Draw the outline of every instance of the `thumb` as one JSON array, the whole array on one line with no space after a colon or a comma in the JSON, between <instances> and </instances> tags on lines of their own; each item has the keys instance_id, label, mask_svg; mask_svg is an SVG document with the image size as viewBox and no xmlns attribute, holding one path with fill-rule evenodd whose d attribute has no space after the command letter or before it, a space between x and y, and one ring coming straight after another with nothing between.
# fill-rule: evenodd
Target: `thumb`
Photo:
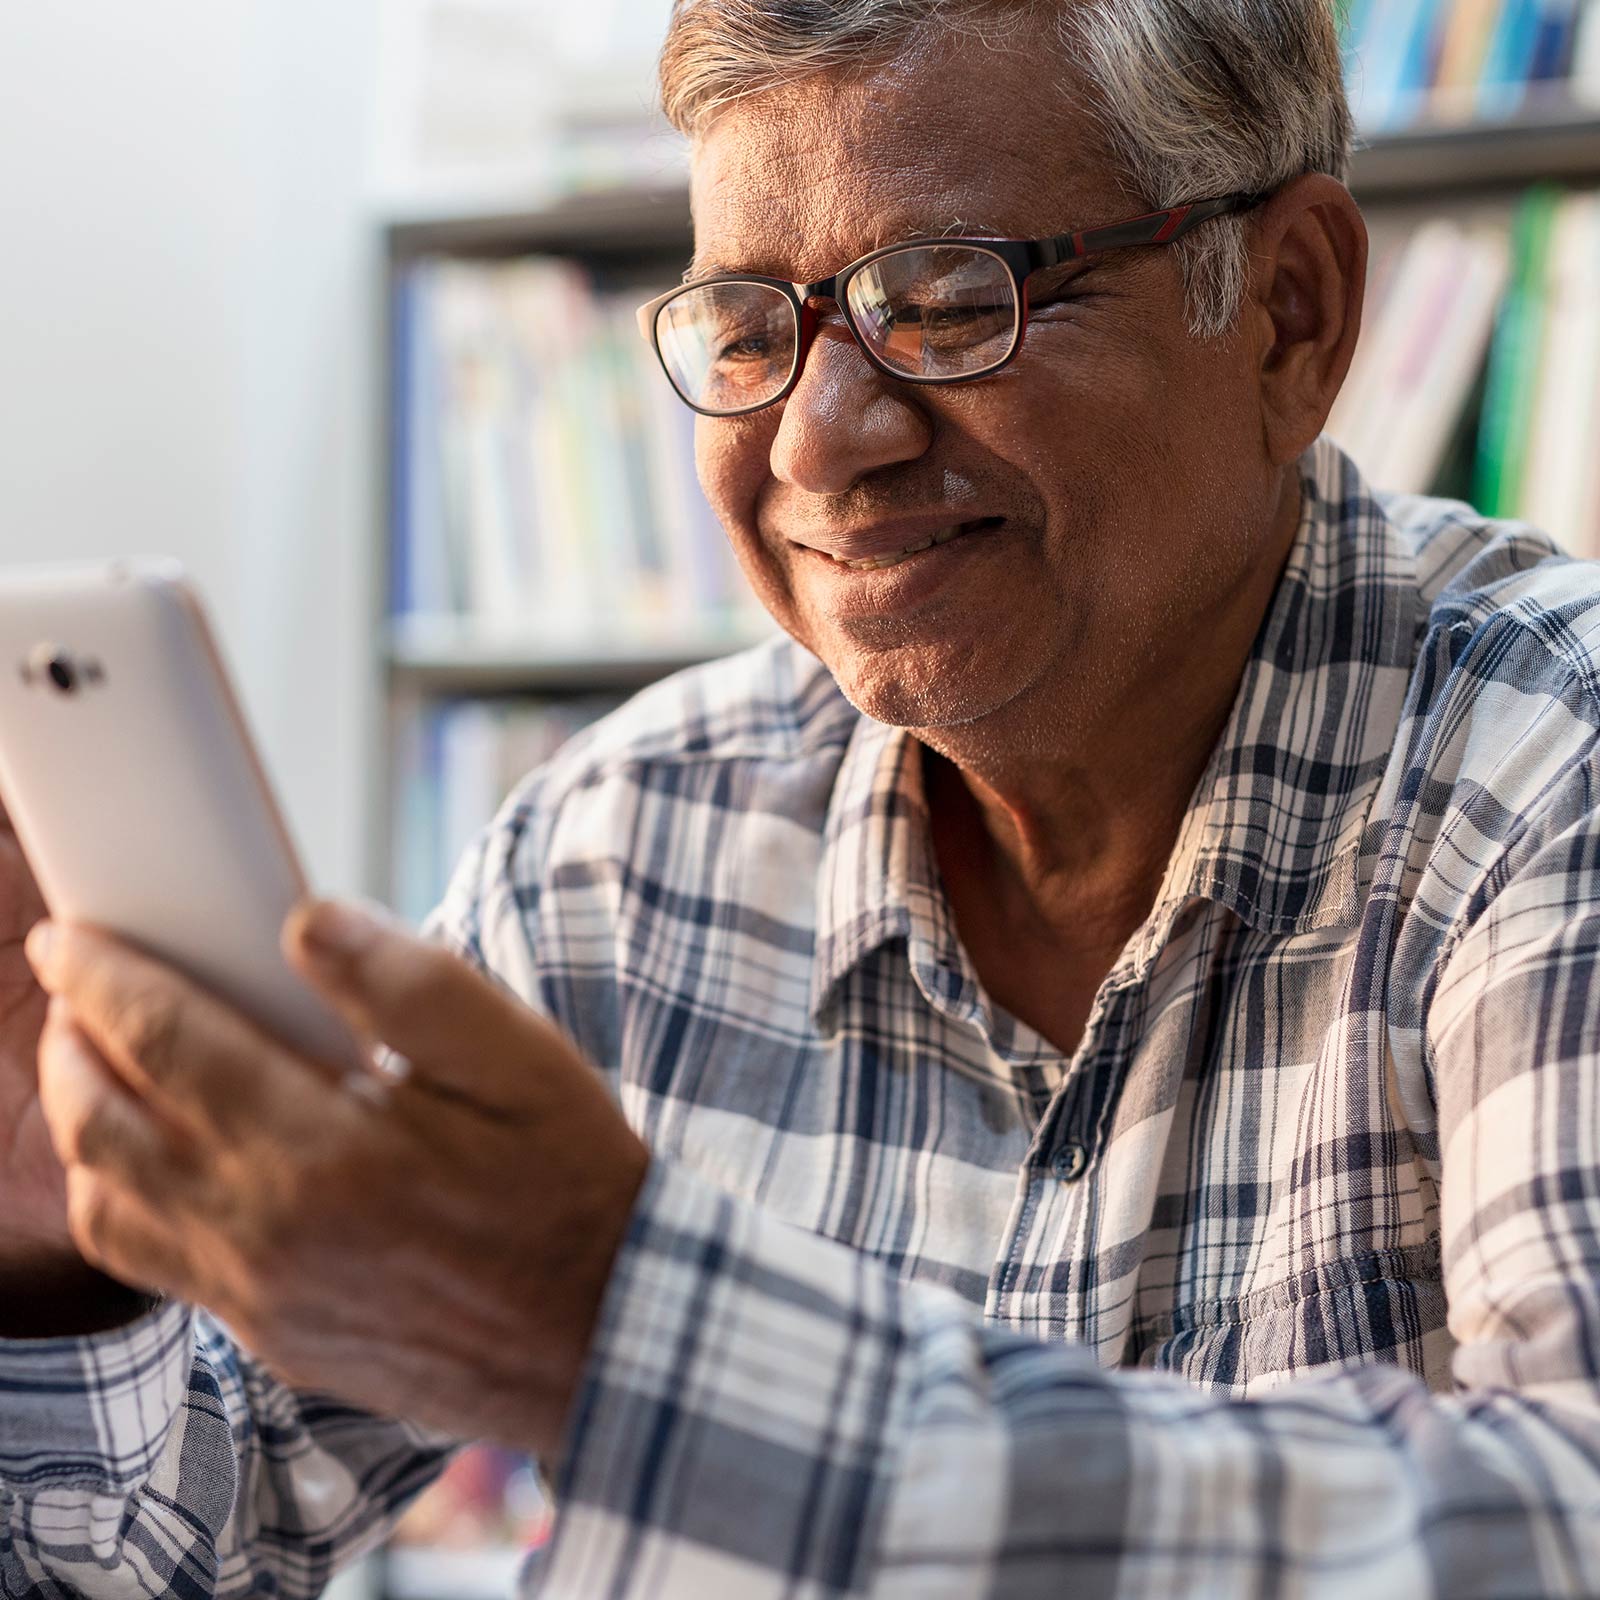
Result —
<instances>
[{"instance_id":1,"label":"thumb","mask_svg":"<svg viewBox=\"0 0 1600 1600\"><path fill-rule=\"evenodd\" d=\"M280 942L287 960L360 1032L387 1045L405 1058L414 1077L496 1109L517 1109L525 1102L532 1028L540 1026L534 1014L518 1007L488 979L443 946L421 939L385 909L348 901L308 900L296 906L284 923Z\"/></svg>"}]
</instances>

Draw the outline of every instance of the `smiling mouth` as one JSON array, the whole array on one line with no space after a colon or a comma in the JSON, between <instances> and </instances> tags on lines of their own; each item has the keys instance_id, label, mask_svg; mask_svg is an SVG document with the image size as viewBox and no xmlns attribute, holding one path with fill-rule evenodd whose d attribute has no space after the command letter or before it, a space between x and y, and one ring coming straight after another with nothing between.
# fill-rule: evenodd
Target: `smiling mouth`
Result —
<instances>
[{"instance_id":1,"label":"smiling mouth","mask_svg":"<svg viewBox=\"0 0 1600 1600\"><path fill-rule=\"evenodd\" d=\"M957 524L938 530L900 551L882 556L853 560L837 557L825 551L817 552L834 564L855 571L877 571L896 566L911 558L932 548L950 543L970 533L990 530L999 526L1004 518L991 516Z\"/></svg>"}]
</instances>

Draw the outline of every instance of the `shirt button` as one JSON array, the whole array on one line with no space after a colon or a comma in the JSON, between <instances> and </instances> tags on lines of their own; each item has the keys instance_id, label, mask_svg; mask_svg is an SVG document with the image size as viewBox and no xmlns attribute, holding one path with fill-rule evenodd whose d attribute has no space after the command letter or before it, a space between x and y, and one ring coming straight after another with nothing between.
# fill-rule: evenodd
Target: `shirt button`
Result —
<instances>
[{"instance_id":1,"label":"shirt button","mask_svg":"<svg viewBox=\"0 0 1600 1600\"><path fill-rule=\"evenodd\" d=\"M1087 1151L1082 1144L1071 1142L1060 1147L1054 1154L1051 1161L1051 1172L1061 1182L1072 1182L1081 1176L1088 1163Z\"/></svg>"}]
</instances>

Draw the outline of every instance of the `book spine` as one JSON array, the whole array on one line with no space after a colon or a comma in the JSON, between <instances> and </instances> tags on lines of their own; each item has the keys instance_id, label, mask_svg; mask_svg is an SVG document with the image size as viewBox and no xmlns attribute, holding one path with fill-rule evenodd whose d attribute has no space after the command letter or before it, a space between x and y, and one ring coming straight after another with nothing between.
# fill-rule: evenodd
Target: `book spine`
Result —
<instances>
[{"instance_id":1,"label":"book spine","mask_svg":"<svg viewBox=\"0 0 1600 1600\"><path fill-rule=\"evenodd\" d=\"M1569 92L1577 105L1600 109L1600 0L1584 0L1575 24L1569 82Z\"/></svg>"},{"instance_id":2,"label":"book spine","mask_svg":"<svg viewBox=\"0 0 1600 1600\"><path fill-rule=\"evenodd\" d=\"M1485 64L1477 99L1477 115L1486 120L1503 120L1513 115L1524 98L1540 23L1540 0L1507 0Z\"/></svg>"},{"instance_id":3,"label":"book spine","mask_svg":"<svg viewBox=\"0 0 1600 1600\"><path fill-rule=\"evenodd\" d=\"M1474 113L1476 90L1481 77L1487 52L1504 6L1504 0L1457 0L1450 10L1450 18L1443 41L1430 107L1432 114L1443 120L1469 119Z\"/></svg>"},{"instance_id":4,"label":"book spine","mask_svg":"<svg viewBox=\"0 0 1600 1600\"><path fill-rule=\"evenodd\" d=\"M1542 347L1547 243L1558 191L1541 184L1528 192L1519 205L1513 228L1513 278L1498 318L1492 344L1479 441L1474 490L1475 502L1489 516L1511 517L1518 514L1527 443L1528 413Z\"/></svg>"}]
</instances>

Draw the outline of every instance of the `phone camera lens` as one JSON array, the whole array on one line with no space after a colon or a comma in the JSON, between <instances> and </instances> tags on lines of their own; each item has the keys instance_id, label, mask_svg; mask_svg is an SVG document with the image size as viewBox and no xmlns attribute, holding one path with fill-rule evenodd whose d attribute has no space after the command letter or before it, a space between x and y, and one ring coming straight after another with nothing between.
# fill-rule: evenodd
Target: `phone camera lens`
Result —
<instances>
[{"instance_id":1,"label":"phone camera lens","mask_svg":"<svg viewBox=\"0 0 1600 1600\"><path fill-rule=\"evenodd\" d=\"M61 693L72 693L77 684L77 673L72 661L67 655L57 654L50 659L46 670L51 681Z\"/></svg>"}]
</instances>

